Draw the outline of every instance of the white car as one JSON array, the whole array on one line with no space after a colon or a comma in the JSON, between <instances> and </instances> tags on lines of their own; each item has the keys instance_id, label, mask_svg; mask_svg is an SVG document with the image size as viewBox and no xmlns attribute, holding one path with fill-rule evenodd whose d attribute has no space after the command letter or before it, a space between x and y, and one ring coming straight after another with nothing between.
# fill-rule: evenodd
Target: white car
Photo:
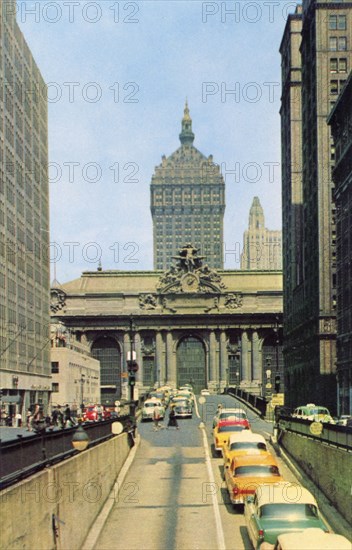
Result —
<instances>
[{"instance_id":1,"label":"white car","mask_svg":"<svg viewBox=\"0 0 352 550\"><path fill-rule=\"evenodd\" d=\"M343 536L338 534L328 533L316 528L309 528L302 532L280 534L274 548L276 550L295 550L298 548L302 548L302 541L304 541L304 548L307 550L351 550L351 544L348 539Z\"/></svg>"},{"instance_id":2,"label":"white car","mask_svg":"<svg viewBox=\"0 0 352 550\"><path fill-rule=\"evenodd\" d=\"M240 420L247 419L247 415L244 409L238 408L219 408L213 419L213 429L217 425L219 421L238 419Z\"/></svg>"},{"instance_id":3,"label":"white car","mask_svg":"<svg viewBox=\"0 0 352 550\"><path fill-rule=\"evenodd\" d=\"M200 393L203 396L208 396L210 395L210 391L207 389L202 389Z\"/></svg>"},{"instance_id":4,"label":"white car","mask_svg":"<svg viewBox=\"0 0 352 550\"><path fill-rule=\"evenodd\" d=\"M154 410L155 407L158 406L160 413L160 418L163 419L165 415L165 409L163 405L160 400L153 398L154 399L149 399L145 401L143 406L142 413L142 421L149 420L153 420Z\"/></svg>"}]
</instances>

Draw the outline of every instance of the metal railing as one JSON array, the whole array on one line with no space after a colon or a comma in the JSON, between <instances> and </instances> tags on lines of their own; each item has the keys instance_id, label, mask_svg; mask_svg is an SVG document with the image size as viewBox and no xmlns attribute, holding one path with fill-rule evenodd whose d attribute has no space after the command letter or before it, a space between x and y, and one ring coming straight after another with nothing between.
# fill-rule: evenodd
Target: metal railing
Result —
<instances>
[{"instance_id":1,"label":"metal railing","mask_svg":"<svg viewBox=\"0 0 352 550\"><path fill-rule=\"evenodd\" d=\"M289 416L278 416L277 424L279 431L278 439L280 436L280 431L292 432L321 442L330 445L352 452L352 429L348 427L326 423L321 423L322 428L321 433L315 433L314 427L312 430L312 424L320 424L309 420L296 418Z\"/></svg>"},{"instance_id":2,"label":"metal railing","mask_svg":"<svg viewBox=\"0 0 352 550\"><path fill-rule=\"evenodd\" d=\"M72 448L72 439L77 427L52 430L45 430L26 437L18 437L14 440L4 442L0 440L0 452L1 456L0 471L0 489L7 487L45 468L68 458L79 452ZM135 420L129 414L113 419L82 424L90 439L89 448L107 440L114 436L111 429L111 424L116 421L121 422L129 436L129 444L131 448L134 443Z\"/></svg>"}]
</instances>

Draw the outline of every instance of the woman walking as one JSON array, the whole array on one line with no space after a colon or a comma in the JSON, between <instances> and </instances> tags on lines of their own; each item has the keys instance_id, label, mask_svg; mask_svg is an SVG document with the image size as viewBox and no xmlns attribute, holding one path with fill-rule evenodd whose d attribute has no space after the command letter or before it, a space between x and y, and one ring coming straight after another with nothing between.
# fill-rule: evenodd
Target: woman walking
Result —
<instances>
[{"instance_id":1,"label":"woman walking","mask_svg":"<svg viewBox=\"0 0 352 550\"><path fill-rule=\"evenodd\" d=\"M167 425L167 429L170 427L176 427L176 429L179 429L178 423L177 421L175 412L174 407L171 407L169 414L168 424Z\"/></svg>"}]
</instances>

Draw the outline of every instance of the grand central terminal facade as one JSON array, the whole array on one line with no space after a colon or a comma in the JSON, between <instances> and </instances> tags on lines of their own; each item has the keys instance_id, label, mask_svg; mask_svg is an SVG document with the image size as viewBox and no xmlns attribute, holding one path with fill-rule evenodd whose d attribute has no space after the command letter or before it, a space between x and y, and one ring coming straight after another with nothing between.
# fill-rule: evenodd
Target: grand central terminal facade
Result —
<instances>
[{"instance_id":1,"label":"grand central terminal facade","mask_svg":"<svg viewBox=\"0 0 352 550\"><path fill-rule=\"evenodd\" d=\"M214 391L223 391L226 387L235 385L265 397L275 392L283 392L282 329L282 272L278 271L217 270L210 268L189 243L182 248L167 271L130 271L102 270L83 272L80 278L62 285L54 285L51 290L52 323L60 324L73 337L89 347L92 356L100 361L101 403L110 403L127 394L127 361L132 358L137 362L136 387L140 392L147 391L153 386L166 384L175 387L190 382L197 393L204 388Z\"/></svg>"}]
</instances>

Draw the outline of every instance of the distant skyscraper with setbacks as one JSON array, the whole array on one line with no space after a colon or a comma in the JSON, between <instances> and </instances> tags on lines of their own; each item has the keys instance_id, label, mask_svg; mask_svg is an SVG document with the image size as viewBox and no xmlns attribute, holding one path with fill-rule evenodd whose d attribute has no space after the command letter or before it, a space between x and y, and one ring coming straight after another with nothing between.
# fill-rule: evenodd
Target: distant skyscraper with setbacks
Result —
<instances>
[{"instance_id":1,"label":"distant skyscraper with setbacks","mask_svg":"<svg viewBox=\"0 0 352 550\"><path fill-rule=\"evenodd\" d=\"M214 164L212 156L206 157L193 146L194 136L192 129L192 121L186 101L180 136L181 146L169 157L163 156L161 164L155 168L151 184L151 208L153 227L154 269L164 270L169 268L172 258L185 244L190 243L199 250L199 254L205 257L205 261L211 268L223 269L223 220L225 208L225 184L218 165Z\"/></svg>"}]
</instances>

